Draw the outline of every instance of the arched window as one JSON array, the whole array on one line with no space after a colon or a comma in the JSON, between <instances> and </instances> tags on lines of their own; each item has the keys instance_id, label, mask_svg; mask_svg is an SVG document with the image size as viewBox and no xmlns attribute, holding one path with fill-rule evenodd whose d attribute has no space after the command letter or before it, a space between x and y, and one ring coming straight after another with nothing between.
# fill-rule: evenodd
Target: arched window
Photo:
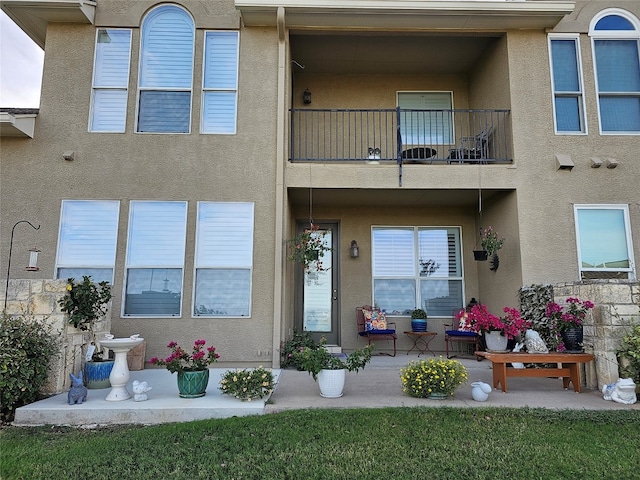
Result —
<instances>
[{"instance_id":1,"label":"arched window","mask_svg":"<svg viewBox=\"0 0 640 480\"><path fill-rule=\"evenodd\" d=\"M636 17L621 9L608 9L599 13L591 22L589 33L592 43L598 100L598 106L601 134L640 134L640 23Z\"/></svg>"},{"instance_id":2,"label":"arched window","mask_svg":"<svg viewBox=\"0 0 640 480\"><path fill-rule=\"evenodd\" d=\"M137 132L168 133L189 133L190 129L195 27L192 17L182 8L172 5L162 5L152 10L147 14L142 23L140 58L138 111Z\"/></svg>"}]
</instances>

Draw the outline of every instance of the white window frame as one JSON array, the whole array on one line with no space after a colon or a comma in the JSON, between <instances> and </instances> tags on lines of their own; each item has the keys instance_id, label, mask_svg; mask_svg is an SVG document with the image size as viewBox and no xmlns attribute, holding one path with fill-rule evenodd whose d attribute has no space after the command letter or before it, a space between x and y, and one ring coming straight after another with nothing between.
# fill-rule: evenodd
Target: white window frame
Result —
<instances>
[{"instance_id":1,"label":"white window frame","mask_svg":"<svg viewBox=\"0 0 640 480\"><path fill-rule=\"evenodd\" d=\"M439 138L437 129L434 134L429 133L428 136L424 129L416 135L416 126L413 127L409 133L404 126L407 122L407 117L413 116L411 112L401 112L401 131L403 147L433 145L455 145L456 131L453 111L454 107L454 100L453 91L445 90L426 90L424 91L396 91L396 104L402 109L407 108L400 105L401 101L401 97L408 97L412 95L437 95L448 96L450 100L450 108L434 109L443 111L440 119L436 118L436 126L441 122L443 138ZM424 115L417 114L418 130L421 122L424 122ZM417 106L408 109L410 110L414 109L419 110L425 108ZM447 125L444 120L448 116L448 131L445 131ZM413 124L414 120L409 121Z\"/></svg>"},{"instance_id":2,"label":"white window frame","mask_svg":"<svg viewBox=\"0 0 640 480\"><path fill-rule=\"evenodd\" d=\"M424 300L421 295L421 282L426 281L459 281L461 290L461 304L451 308L452 313L455 308L462 308L464 304L464 297L465 293L462 236L462 229L458 226L381 226L376 225L371 227L371 240L372 250L371 261L372 283L371 297L374 304L378 302L375 297L375 281L388 279L397 280L409 280L413 282L415 288L414 297L416 305L407 308L405 312L387 312L388 315L405 316L410 314L410 310L414 308L424 308ZM431 276L422 273L418 265L420 258L419 232L426 230L444 230L449 229L457 230L457 252L459 265L458 265L460 276ZM413 234L412 246L413 250L409 255L411 255L412 271L411 275L399 273L391 273L384 275L376 273L376 252L377 248L375 243L374 234L375 230L386 230L384 229L399 230L411 230ZM442 314L443 315L428 313L430 317L439 318L445 318L450 317L450 313ZM386 309L385 305L380 305L381 308ZM410 259L403 258L405 263ZM398 262L403 262L399 258Z\"/></svg>"},{"instance_id":3,"label":"white window frame","mask_svg":"<svg viewBox=\"0 0 640 480\"><path fill-rule=\"evenodd\" d=\"M583 272L627 272L629 279L634 280L637 278L635 268L633 246L631 234L631 227L628 204L574 204L574 217L576 237L576 245L578 261L579 279L582 279ZM579 210L613 210L622 211L623 215L627 253L629 257L629 268L622 267L618 268L587 268L583 266L580 231L579 224Z\"/></svg>"},{"instance_id":4,"label":"white window frame","mask_svg":"<svg viewBox=\"0 0 640 480\"><path fill-rule=\"evenodd\" d=\"M588 134L584 93L583 72L581 53L580 38L579 34L548 34L548 45L551 85L553 102L554 131L556 135L584 135ZM575 60L577 64L578 87L578 91L561 91L556 89L554 78L554 66L552 44L555 40L574 41L576 52L576 56ZM557 98L576 98L578 102L578 110L580 130L572 131L558 130L558 113L556 110L556 102Z\"/></svg>"},{"instance_id":5,"label":"white window frame","mask_svg":"<svg viewBox=\"0 0 640 480\"><path fill-rule=\"evenodd\" d=\"M238 97L240 37L239 31L231 31L212 30L204 32L204 48L203 46L204 57L202 71L202 81L200 127L200 133L205 134L233 135L237 133L237 119ZM234 34L236 38L235 65L235 82L233 86L217 87L207 87L207 69L209 57L207 49L207 38L217 34L228 36ZM229 131L205 128L207 124L206 115L206 103L208 94L216 92L226 93L234 95L233 129ZM214 77L216 72L213 72Z\"/></svg>"},{"instance_id":6,"label":"white window frame","mask_svg":"<svg viewBox=\"0 0 640 480\"><path fill-rule=\"evenodd\" d=\"M636 40L638 44L638 53L640 58L640 20L625 10L617 8L610 8L599 12L591 21L589 29L589 35L591 39L592 59L594 71L595 90L596 92L599 126L599 133L602 135L640 135L640 131L621 131L603 130L600 102L602 96L612 96L613 93L601 92L598 82L598 77L596 55L596 41L601 40ZM619 16L627 20L634 26L635 30L595 30L597 23L603 18L610 15ZM636 92L615 92L615 94L622 96L635 96L640 98L640 91Z\"/></svg>"},{"instance_id":7,"label":"white window frame","mask_svg":"<svg viewBox=\"0 0 640 480\"><path fill-rule=\"evenodd\" d=\"M128 100L128 89L130 74L132 30L130 29L97 28L96 33L93 70L91 100L88 128L89 132L100 133L124 133L126 129L127 110ZM118 85L100 84L96 79L98 69L99 55L99 40L102 31L107 34L115 32L128 32L128 48L126 62L126 74L123 73L124 81L124 85ZM95 115L97 115L96 97L101 93L115 93L117 92L124 93L125 100L124 104L118 113L121 117L122 127L117 129L98 129L96 126L96 120Z\"/></svg>"},{"instance_id":8,"label":"white window frame","mask_svg":"<svg viewBox=\"0 0 640 480\"><path fill-rule=\"evenodd\" d=\"M251 317L252 307L252 288L254 241L254 202L207 202L198 202L193 280L192 305L192 318L244 318ZM197 283L199 270L235 270L248 272L247 315L206 313L196 313L198 298L198 292ZM234 219L232 229L225 231L219 230L229 223L229 219ZM205 215L217 215L222 221L214 219L205 220ZM215 252L214 258L206 251Z\"/></svg>"},{"instance_id":9,"label":"white window frame","mask_svg":"<svg viewBox=\"0 0 640 480\"><path fill-rule=\"evenodd\" d=\"M69 275L60 275L60 269L75 269L79 270L104 269L111 269L109 283L113 285L115 267L119 218L120 202L116 200L62 200L59 227L54 278L58 279L62 278L67 279ZM86 212L89 223L80 224L70 221L71 211L74 207ZM89 272L81 274L91 276ZM101 212L105 216L100 216Z\"/></svg>"},{"instance_id":10,"label":"white window frame","mask_svg":"<svg viewBox=\"0 0 640 480\"><path fill-rule=\"evenodd\" d=\"M136 103L136 112L135 133L148 134L182 135L191 133L191 129L193 104L193 70L195 63L195 36L196 28L195 21L190 13L184 8L175 4L162 4L148 11L143 20L140 31L140 46L138 76L138 85ZM192 25L193 33L191 41L191 56L190 60L191 64L190 83L189 87L173 86L154 86L142 85L144 77L143 69L145 64L145 22L153 15L157 15L159 10L166 9L175 9L181 9L190 19ZM162 131L140 130L140 114L143 92L188 92L189 96L188 123L186 131Z\"/></svg>"},{"instance_id":11,"label":"white window frame","mask_svg":"<svg viewBox=\"0 0 640 480\"><path fill-rule=\"evenodd\" d=\"M186 236L188 212L188 203L184 201L166 201L132 200L129 206L129 218L125 267L125 274L123 283L122 304L121 316L129 318L147 318L151 317L162 318L173 318L182 316L182 308L184 297L184 281L186 246ZM151 262L147 262L134 258L143 247L142 243L134 237L140 226L135 223L134 217L136 205L155 204L159 207L170 204L175 205L180 204L184 206L184 216L180 219L181 225L172 238L182 242L177 248L181 248L180 252L174 252L175 262L163 264L158 264ZM179 312L175 314L142 313L125 313L127 309L127 293L130 271L136 269L142 270L155 269L180 269L180 293ZM170 232L171 228L166 228L163 232ZM148 290L152 290L155 286L151 285Z\"/></svg>"}]
</instances>

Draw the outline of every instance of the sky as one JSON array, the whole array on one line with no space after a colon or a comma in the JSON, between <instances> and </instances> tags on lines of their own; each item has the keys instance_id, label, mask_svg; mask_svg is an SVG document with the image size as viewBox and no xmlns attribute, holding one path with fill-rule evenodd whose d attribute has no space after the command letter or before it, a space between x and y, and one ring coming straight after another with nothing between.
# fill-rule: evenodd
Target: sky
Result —
<instances>
[{"instance_id":1,"label":"sky","mask_svg":"<svg viewBox=\"0 0 640 480\"><path fill-rule=\"evenodd\" d=\"M33 42L4 12L0 12L0 107L5 108L21 107L26 108L38 108L40 103L40 96L44 51Z\"/></svg>"}]
</instances>

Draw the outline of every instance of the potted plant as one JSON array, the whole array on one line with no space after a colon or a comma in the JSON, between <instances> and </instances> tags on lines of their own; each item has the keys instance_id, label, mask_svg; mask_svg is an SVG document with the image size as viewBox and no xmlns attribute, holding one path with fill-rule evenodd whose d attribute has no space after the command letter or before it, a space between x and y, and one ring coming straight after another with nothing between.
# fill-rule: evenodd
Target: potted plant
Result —
<instances>
[{"instance_id":1,"label":"potted plant","mask_svg":"<svg viewBox=\"0 0 640 480\"><path fill-rule=\"evenodd\" d=\"M546 316L552 324L552 331L554 331L558 341L556 349L560 352L581 352L583 340L583 323L588 311L595 306L590 300L581 300L575 297L570 297L566 299L566 309L555 302L548 302L546 309Z\"/></svg>"},{"instance_id":2,"label":"potted plant","mask_svg":"<svg viewBox=\"0 0 640 480\"><path fill-rule=\"evenodd\" d=\"M325 252L332 250L327 245L325 241L326 231L320 231L317 226L311 223L309 228L288 241L289 253L288 259L301 264L305 270L310 270L313 266L316 271L322 271L327 270L331 267L325 267L322 262Z\"/></svg>"},{"instance_id":3,"label":"potted plant","mask_svg":"<svg viewBox=\"0 0 640 480\"><path fill-rule=\"evenodd\" d=\"M177 342L172 341L166 346L171 349L171 355L164 359L154 357L150 359L150 364L158 366L164 366L172 373L177 373L177 377L179 396L183 398L195 398L204 396L208 385L209 377L209 365L213 363L220 357L214 346L210 346L205 349L206 340L199 339L195 341L190 353L179 346Z\"/></svg>"},{"instance_id":4,"label":"potted plant","mask_svg":"<svg viewBox=\"0 0 640 480\"><path fill-rule=\"evenodd\" d=\"M266 369L261 366L257 368L229 370L224 373L221 379L219 387L223 394L231 395L243 401L249 401L267 396L274 390L274 378L271 369Z\"/></svg>"},{"instance_id":5,"label":"potted plant","mask_svg":"<svg viewBox=\"0 0 640 480\"><path fill-rule=\"evenodd\" d=\"M635 324L632 328L622 339L621 345L616 351L619 364L619 372L620 378L632 378L636 386L636 391L640 393L640 324Z\"/></svg>"},{"instance_id":6,"label":"potted plant","mask_svg":"<svg viewBox=\"0 0 640 480\"><path fill-rule=\"evenodd\" d=\"M112 297L110 284L106 281L94 283L90 276L83 276L83 280L79 283L73 278L68 279L65 294L58 302L62 312L67 313L69 323L83 332L88 332L88 340L85 351L84 376L84 381L87 388L110 388L109 376L113 367L113 360L109 360L106 349L102 349L96 339L96 322L107 314L110 301Z\"/></svg>"},{"instance_id":7,"label":"potted plant","mask_svg":"<svg viewBox=\"0 0 640 480\"><path fill-rule=\"evenodd\" d=\"M462 363L456 360L446 359L441 358L409 362L407 366L401 369L400 373L402 384L402 391L407 394L414 397L422 398L445 399L453 395L456 389L467 381L468 377L466 369Z\"/></svg>"},{"instance_id":8,"label":"potted plant","mask_svg":"<svg viewBox=\"0 0 640 480\"><path fill-rule=\"evenodd\" d=\"M346 376L346 371L357 371L364 368L371 358L371 353L373 349L373 345L369 345L361 349L356 350L347 356L342 358L329 352L326 348L326 340L323 336L317 348L305 347L293 354L302 370L309 372L318 383L322 397L335 398L342 396L344 384Z\"/></svg>"},{"instance_id":9,"label":"potted plant","mask_svg":"<svg viewBox=\"0 0 640 480\"><path fill-rule=\"evenodd\" d=\"M302 370L298 364L294 353L305 347L314 348L318 348L308 331L303 331L301 332L294 328L292 337L281 345L281 354L282 360L281 364L282 368L293 367L297 368L298 370Z\"/></svg>"},{"instance_id":10,"label":"potted plant","mask_svg":"<svg viewBox=\"0 0 640 480\"><path fill-rule=\"evenodd\" d=\"M413 332L427 332L427 315L426 311L420 308L415 308L411 313L411 326Z\"/></svg>"},{"instance_id":11,"label":"potted plant","mask_svg":"<svg viewBox=\"0 0 640 480\"><path fill-rule=\"evenodd\" d=\"M490 313L486 305L482 304L475 304L467 314L467 318L471 325L474 331L484 334L487 350L492 351L505 351L509 340L525 333L530 326L530 322L522 319L520 312L516 309L508 307L503 308L504 315L499 317Z\"/></svg>"},{"instance_id":12,"label":"potted plant","mask_svg":"<svg viewBox=\"0 0 640 480\"><path fill-rule=\"evenodd\" d=\"M480 236L482 241L480 241L483 251L487 253L482 255L485 261L489 256L492 257L490 270L494 271L498 269L499 263L499 258L497 253L502 247L505 241L504 237L500 237L496 231L494 231L492 226L490 226L485 229L481 229Z\"/></svg>"}]
</instances>

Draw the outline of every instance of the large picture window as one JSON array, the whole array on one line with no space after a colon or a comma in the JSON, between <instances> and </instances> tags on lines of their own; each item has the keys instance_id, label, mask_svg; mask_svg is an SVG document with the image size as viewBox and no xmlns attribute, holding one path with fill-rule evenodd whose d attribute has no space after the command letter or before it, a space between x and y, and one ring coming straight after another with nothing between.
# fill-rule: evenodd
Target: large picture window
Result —
<instances>
[{"instance_id":1,"label":"large picture window","mask_svg":"<svg viewBox=\"0 0 640 480\"><path fill-rule=\"evenodd\" d=\"M93 281L97 282L106 281L113 284L114 269L116 256L117 235L119 216L119 202L107 200L63 200L62 204L56 261L56 278L61 279L74 278L79 280L84 276L91 276Z\"/></svg>"},{"instance_id":2,"label":"large picture window","mask_svg":"<svg viewBox=\"0 0 640 480\"><path fill-rule=\"evenodd\" d=\"M136 132L167 133L189 133L190 129L195 26L192 18L184 9L171 5L163 5L152 10L144 19L142 25L140 57L138 119Z\"/></svg>"},{"instance_id":3,"label":"large picture window","mask_svg":"<svg viewBox=\"0 0 640 480\"><path fill-rule=\"evenodd\" d=\"M93 132L124 132L126 121L131 41L131 30L119 29L98 29L96 36L93 81L89 130Z\"/></svg>"},{"instance_id":4,"label":"large picture window","mask_svg":"<svg viewBox=\"0 0 640 480\"><path fill-rule=\"evenodd\" d=\"M204 63L201 129L202 133L235 134L236 130L239 39L239 33L226 31L210 31L205 33L205 52Z\"/></svg>"},{"instance_id":5,"label":"large picture window","mask_svg":"<svg viewBox=\"0 0 640 480\"><path fill-rule=\"evenodd\" d=\"M622 9L607 9L593 19L589 33L592 39L592 43L598 100L600 128L602 134L640 134L640 23L637 18Z\"/></svg>"},{"instance_id":6,"label":"large picture window","mask_svg":"<svg viewBox=\"0 0 640 480\"><path fill-rule=\"evenodd\" d=\"M574 207L579 267L582 279L597 278L635 278L628 207L627 205L577 205Z\"/></svg>"},{"instance_id":7,"label":"large picture window","mask_svg":"<svg viewBox=\"0 0 640 480\"><path fill-rule=\"evenodd\" d=\"M185 255L187 202L133 201L130 206L129 229L126 262L125 299L123 303L123 314L134 316L180 316Z\"/></svg>"},{"instance_id":8,"label":"large picture window","mask_svg":"<svg viewBox=\"0 0 640 480\"><path fill-rule=\"evenodd\" d=\"M196 239L194 306L193 314L197 316L222 317L250 317L253 247L254 204L247 203L199 202Z\"/></svg>"},{"instance_id":9,"label":"large picture window","mask_svg":"<svg viewBox=\"0 0 640 480\"><path fill-rule=\"evenodd\" d=\"M584 103L580 54L579 39L578 35L549 35L549 43L550 59L552 75L552 85L554 100L555 133L567 134L586 133L584 110Z\"/></svg>"},{"instance_id":10,"label":"large picture window","mask_svg":"<svg viewBox=\"0 0 640 480\"><path fill-rule=\"evenodd\" d=\"M449 317L454 309L463 307L463 278L461 262L460 229L456 227L374 227L372 231L373 261L373 302L392 315L407 315L416 307L425 309L430 316L438 316Z\"/></svg>"}]
</instances>

